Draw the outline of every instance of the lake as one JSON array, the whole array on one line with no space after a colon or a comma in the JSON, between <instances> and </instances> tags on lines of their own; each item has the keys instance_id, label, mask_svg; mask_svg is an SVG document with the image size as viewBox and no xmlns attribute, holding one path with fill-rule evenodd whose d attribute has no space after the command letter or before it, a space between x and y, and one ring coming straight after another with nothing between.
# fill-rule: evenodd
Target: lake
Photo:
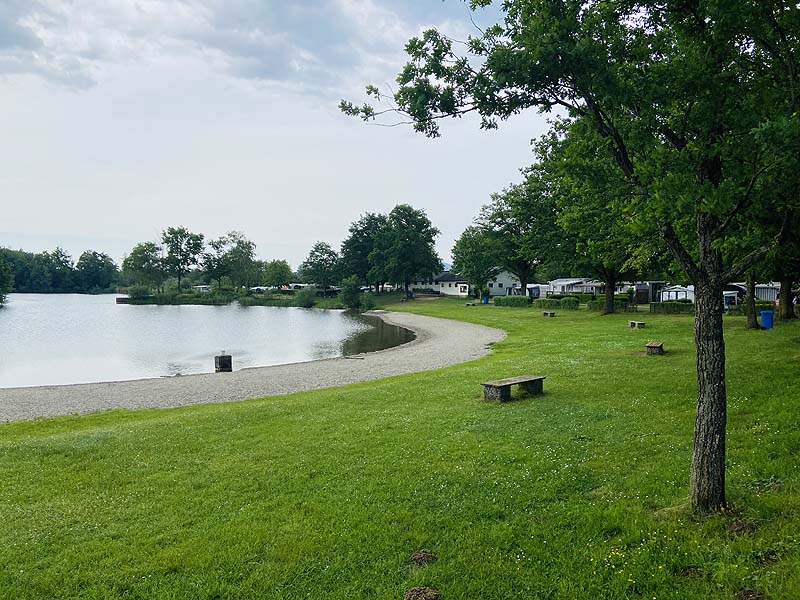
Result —
<instances>
[{"instance_id":1,"label":"lake","mask_svg":"<svg viewBox=\"0 0 800 600\"><path fill-rule=\"evenodd\" d=\"M377 318L349 315L342 311L295 308L224 306L139 306L115 304L115 295L77 295L12 294L0 312L0 387L14 387L124 380L214 372L214 356L224 351L232 355L234 369L309 361L383 349L410 341L414 336L412 332L386 323Z\"/></svg>"}]
</instances>

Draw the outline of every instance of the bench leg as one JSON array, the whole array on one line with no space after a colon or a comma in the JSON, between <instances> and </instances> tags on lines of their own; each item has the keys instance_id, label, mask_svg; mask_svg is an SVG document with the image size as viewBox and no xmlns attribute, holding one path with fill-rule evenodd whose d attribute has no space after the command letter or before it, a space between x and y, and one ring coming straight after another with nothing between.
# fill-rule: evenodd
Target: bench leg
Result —
<instances>
[{"instance_id":1,"label":"bench leg","mask_svg":"<svg viewBox=\"0 0 800 600\"><path fill-rule=\"evenodd\" d=\"M484 386L484 399L491 401L499 401L503 402L511 400L511 391L510 386L497 387L495 386Z\"/></svg>"},{"instance_id":2,"label":"bench leg","mask_svg":"<svg viewBox=\"0 0 800 600\"><path fill-rule=\"evenodd\" d=\"M527 382L520 384L523 389L530 395L537 395L543 393L543 380L536 380L534 381Z\"/></svg>"}]
</instances>

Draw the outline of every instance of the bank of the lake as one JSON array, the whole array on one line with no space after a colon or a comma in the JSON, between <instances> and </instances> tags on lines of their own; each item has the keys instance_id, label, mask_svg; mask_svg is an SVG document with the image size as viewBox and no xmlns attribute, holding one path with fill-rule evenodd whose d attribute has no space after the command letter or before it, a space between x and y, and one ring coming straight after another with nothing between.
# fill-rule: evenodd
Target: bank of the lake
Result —
<instances>
[{"instance_id":1,"label":"bank of the lake","mask_svg":"<svg viewBox=\"0 0 800 600\"><path fill-rule=\"evenodd\" d=\"M214 356L224 350L234 356L234 369L309 361L380 349L408 341L406 332L385 325L380 321L338 311L296 308L225 306L118 306L111 296L14 294L0 316L0 347L5 350L0 356L0 388L127 380L214 372Z\"/></svg>"},{"instance_id":2,"label":"bank of the lake","mask_svg":"<svg viewBox=\"0 0 800 600\"><path fill-rule=\"evenodd\" d=\"M726 319L729 406L728 495L733 509L725 515L700 519L686 512L695 402L693 318L685 315L646 315L646 329L629 330L628 315L603 316L585 311L560 311L555 319L529 308L465 307L462 300L406 303L399 310L506 330L509 336L482 359L446 368L352 385L248 401L152 411L116 411L0 425L0 598L110 597L398 599L412 586L437 587L443 598L590 600L633 598L731 600L737 597L793 600L800 597L800 323L780 324L772 331L747 331L742 317ZM546 375L544 395L501 404L483 402L480 382L524 373ZM408 555L422 548L433 550L439 560L425 567L412 566ZM645 342L664 341L664 356L644 356Z\"/></svg>"},{"instance_id":3,"label":"bank of the lake","mask_svg":"<svg viewBox=\"0 0 800 600\"><path fill-rule=\"evenodd\" d=\"M488 345L505 337L501 330L461 322L438 319L407 313L388 313L376 310L368 316L381 320L377 330L387 327L412 332L403 344L383 349L371 348L355 337L343 357L262 367L254 367L227 373L200 374L165 378L58 386L0 388L0 422L51 416L87 413L116 408L132 409L177 407L186 405L228 402L331 387L448 366L484 356L488 351Z\"/></svg>"}]
</instances>

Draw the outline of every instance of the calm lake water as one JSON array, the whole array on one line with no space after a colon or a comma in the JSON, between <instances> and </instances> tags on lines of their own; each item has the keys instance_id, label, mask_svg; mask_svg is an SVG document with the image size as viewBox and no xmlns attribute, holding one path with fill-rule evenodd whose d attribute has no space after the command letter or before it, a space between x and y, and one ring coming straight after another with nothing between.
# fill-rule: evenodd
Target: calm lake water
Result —
<instances>
[{"instance_id":1,"label":"calm lake water","mask_svg":"<svg viewBox=\"0 0 800 600\"><path fill-rule=\"evenodd\" d=\"M214 372L214 356L223 351L232 355L234 369L308 361L382 349L410 341L414 335L407 330L386 324L379 319L352 316L339 311L294 308L223 306L136 306L115 304L115 296L12 294L0 312L0 387L12 387L122 380Z\"/></svg>"}]
</instances>

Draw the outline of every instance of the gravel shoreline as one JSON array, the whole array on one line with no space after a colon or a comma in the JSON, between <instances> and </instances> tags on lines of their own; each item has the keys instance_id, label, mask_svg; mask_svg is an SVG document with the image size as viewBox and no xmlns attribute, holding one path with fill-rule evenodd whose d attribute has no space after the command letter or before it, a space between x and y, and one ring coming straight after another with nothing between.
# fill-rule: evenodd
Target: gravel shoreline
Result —
<instances>
[{"instance_id":1,"label":"gravel shoreline","mask_svg":"<svg viewBox=\"0 0 800 600\"><path fill-rule=\"evenodd\" d=\"M398 375L440 368L479 358L489 353L488 345L503 340L506 334L501 330L463 322L398 312L371 311L386 322L413 330L417 339L402 345L373 353L308 362L245 369L231 373L207 374L116 382L18 388L0 388L0 423L61 415L82 414L117 408L131 409L176 407L185 405L229 402L343 385Z\"/></svg>"}]
</instances>

